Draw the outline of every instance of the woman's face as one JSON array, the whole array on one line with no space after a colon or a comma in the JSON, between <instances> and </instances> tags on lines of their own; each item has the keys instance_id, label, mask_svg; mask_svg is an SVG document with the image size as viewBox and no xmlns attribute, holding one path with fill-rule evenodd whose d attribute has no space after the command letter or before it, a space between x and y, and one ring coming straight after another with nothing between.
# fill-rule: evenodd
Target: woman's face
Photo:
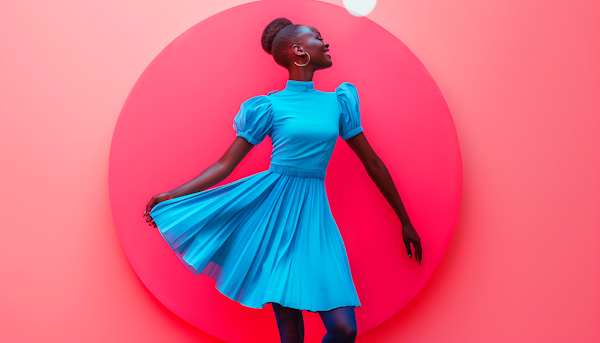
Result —
<instances>
[{"instance_id":1,"label":"woman's face","mask_svg":"<svg viewBox=\"0 0 600 343\"><path fill-rule=\"evenodd\" d=\"M299 37L301 44L295 44L292 48L293 53L295 54L294 59L298 64L304 64L309 59L304 53L305 50L310 56L310 61L309 65L316 67L315 70L328 68L332 66L331 56L329 54L329 44L325 42L321 34L316 28L309 26L301 26Z\"/></svg>"}]
</instances>

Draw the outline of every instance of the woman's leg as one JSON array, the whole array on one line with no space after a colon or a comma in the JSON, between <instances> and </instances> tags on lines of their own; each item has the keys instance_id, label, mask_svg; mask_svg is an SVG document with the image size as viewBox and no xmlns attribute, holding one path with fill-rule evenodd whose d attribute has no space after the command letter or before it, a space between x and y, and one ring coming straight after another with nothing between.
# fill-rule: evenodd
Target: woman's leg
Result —
<instances>
[{"instance_id":1,"label":"woman's leg","mask_svg":"<svg viewBox=\"0 0 600 343\"><path fill-rule=\"evenodd\" d=\"M275 314L280 335L281 343L302 343L304 340L304 327L302 311L297 309L284 307L277 303L271 303Z\"/></svg>"},{"instance_id":2,"label":"woman's leg","mask_svg":"<svg viewBox=\"0 0 600 343\"><path fill-rule=\"evenodd\" d=\"M351 343L355 342L357 331L356 321L355 317L354 306L338 307L328 311L319 311L319 313L327 330L327 334L323 338L322 343Z\"/></svg>"}]
</instances>

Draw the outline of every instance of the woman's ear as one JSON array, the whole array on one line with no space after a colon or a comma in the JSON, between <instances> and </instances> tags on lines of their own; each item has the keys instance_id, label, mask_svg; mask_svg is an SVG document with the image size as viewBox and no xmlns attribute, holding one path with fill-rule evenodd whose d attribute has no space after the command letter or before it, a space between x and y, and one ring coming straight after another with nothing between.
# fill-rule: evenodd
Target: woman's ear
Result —
<instances>
[{"instance_id":1,"label":"woman's ear","mask_svg":"<svg viewBox=\"0 0 600 343\"><path fill-rule=\"evenodd\" d=\"M299 45L296 44L292 46L292 50L296 55L301 56L305 55L304 51L303 50Z\"/></svg>"}]
</instances>

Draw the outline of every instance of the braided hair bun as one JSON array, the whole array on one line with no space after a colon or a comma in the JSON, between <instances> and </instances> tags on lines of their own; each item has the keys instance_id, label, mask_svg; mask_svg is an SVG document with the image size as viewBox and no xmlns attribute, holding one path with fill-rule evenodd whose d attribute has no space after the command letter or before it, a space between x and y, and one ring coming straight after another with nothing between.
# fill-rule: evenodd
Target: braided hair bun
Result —
<instances>
[{"instance_id":1,"label":"braided hair bun","mask_svg":"<svg viewBox=\"0 0 600 343\"><path fill-rule=\"evenodd\" d=\"M274 38L278 34L280 30L289 25L293 25L291 21L285 18L278 18L269 23L264 30L262 36L261 41L262 47L268 54L272 54L272 47Z\"/></svg>"},{"instance_id":2,"label":"braided hair bun","mask_svg":"<svg viewBox=\"0 0 600 343\"><path fill-rule=\"evenodd\" d=\"M297 30L301 25L294 24L289 20L285 18L277 18L268 24L264 30L261 39L262 48L269 54L273 55L276 62L280 65L286 68L290 65L291 61L286 49L290 49L292 45L296 43L297 36Z\"/></svg>"}]
</instances>

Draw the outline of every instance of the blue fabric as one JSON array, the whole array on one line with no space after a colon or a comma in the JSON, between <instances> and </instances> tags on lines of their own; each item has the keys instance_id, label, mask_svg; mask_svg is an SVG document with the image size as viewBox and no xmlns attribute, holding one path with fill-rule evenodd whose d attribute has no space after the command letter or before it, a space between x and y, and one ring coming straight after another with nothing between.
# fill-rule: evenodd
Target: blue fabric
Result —
<instances>
[{"instance_id":1,"label":"blue fabric","mask_svg":"<svg viewBox=\"0 0 600 343\"><path fill-rule=\"evenodd\" d=\"M325 188L326 170L339 135L346 140L362 131L358 96L355 86L346 82L337 87L334 92L323 92L315 89L312 82L288 80L285 89L253 97L243 102L232 123L236 134L256 146L270 135L273 147L269 169L214 188L164 201L156 205L150 213L160 232L184 265L196 275L203 274L216 280L216 287L221 293L247 307L263 308L266 303L274 302L286 307L315 312L346 306L361 306L353 281L343 240L330 209Z\"/></svg>"}]
</instances>

